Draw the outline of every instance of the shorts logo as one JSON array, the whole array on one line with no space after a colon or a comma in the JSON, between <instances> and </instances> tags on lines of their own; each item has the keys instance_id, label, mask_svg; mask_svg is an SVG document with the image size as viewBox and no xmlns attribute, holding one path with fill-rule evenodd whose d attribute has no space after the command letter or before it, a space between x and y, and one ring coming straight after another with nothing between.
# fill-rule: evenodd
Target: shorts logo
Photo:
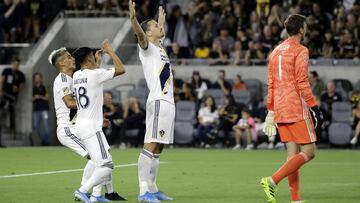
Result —
<instances>
[{"instance_id":1,"label":"shorts logo","mask_svg":"<svg viewBox=\"0 0 360 203\"><path fill-rule=\"evenodd\" d=\"M161 130L159 131L160 137L163 137L165 135L165 131L163 130Z\"/></svg>"}]
</instances>

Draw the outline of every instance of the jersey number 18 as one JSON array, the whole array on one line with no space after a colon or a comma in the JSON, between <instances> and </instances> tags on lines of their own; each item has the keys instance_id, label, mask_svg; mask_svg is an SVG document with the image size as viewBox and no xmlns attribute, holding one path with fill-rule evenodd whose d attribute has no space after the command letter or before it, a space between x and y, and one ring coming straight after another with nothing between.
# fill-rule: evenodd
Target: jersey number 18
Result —
<instances>
[{"instance_id":1,"label":"jersey number 18","mask_svg":"<svg viewBox=\"0 0 360 203\"><path fill-rule=\"evenodd\" d=\"M82 87L79 87L78 91L76 88L74 89L75 91L76 102L79 110L79 108L80 108L84 108L83 109L87 107L89 103L89 99L86 94L87 92L86 88Z\"/></svg>"}]
</instances>

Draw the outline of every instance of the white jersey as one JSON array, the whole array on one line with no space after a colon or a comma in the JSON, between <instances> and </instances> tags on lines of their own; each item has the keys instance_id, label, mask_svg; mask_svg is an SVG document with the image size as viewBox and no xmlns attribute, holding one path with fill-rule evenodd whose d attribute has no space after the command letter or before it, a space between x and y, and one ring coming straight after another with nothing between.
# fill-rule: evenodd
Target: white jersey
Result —
<instances>
[{"instance_id":1,"label":"white jersey","mask_svg":"<svg viewBox=\"0 0 360 203\"><path fill-rule=\"evenodd\" d=\"M68 95L73 95L73 81L71 77L63 73L59 73L54 82L53 85L54 104L56 113L57 120L57 124L58 128L71 125L70 118L70 109L68 108L62 98Z\"/></svg>"},{"instance_id":2,"label":"white jersey","mask_svg":"<svg viewBox=\"0 0 360 203\"><path fill-rule=\"evenodd\" d=\"M144 50L139 46L139 57L141 61L144 74L150 92L148 96L147 103L148 104L156 100L164 100L174 104L173 85L173 77L172 70L170 64L169 58L164 49L155 45L149 41L148 48Z\"/></svg>"},{"instance_id":3,"label":"white jersey","mask_svg":"<svg viewBox=\"0 0 360 203\"><path fill-rule=\"evenodd\" d=\"M100 69L88 69L80 70L74 73L73 78L73 86L78 108L77 115L77 120L76 125L91 125L94 129L92 130L101 130L103 123L103 83L108 80L111 80L114 76L115 70L114 68L106 69ZM85 139L85 136L80 138Z\"/></svg>"}]
</instances>

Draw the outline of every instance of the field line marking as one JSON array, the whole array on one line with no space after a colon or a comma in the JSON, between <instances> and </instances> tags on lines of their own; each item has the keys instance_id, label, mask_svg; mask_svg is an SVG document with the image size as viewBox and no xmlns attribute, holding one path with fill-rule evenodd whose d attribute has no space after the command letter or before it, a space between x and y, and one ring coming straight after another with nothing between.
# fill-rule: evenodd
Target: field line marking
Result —
<instances>
[{"instance_id":1,"label":"field line marking","mask_svg":"<svg viewBox=\"0 0 360 203\"><path fill-rule=\"evenodd\" d=\"M83 167L82 169L76 169L58 170L54 171L40 172L32 173L20 174L8 175L0 176L0 179L14 178L19 177L35 176L44 175L58 174L65 173L78 172L83 171ZM128 167L137 166L137 163L132 163L131 164L127 164L117 165L113 167L115 168L123 168ZM160 162L160 164L166 164L169 162Z\"/></svg>"}]
</instances>

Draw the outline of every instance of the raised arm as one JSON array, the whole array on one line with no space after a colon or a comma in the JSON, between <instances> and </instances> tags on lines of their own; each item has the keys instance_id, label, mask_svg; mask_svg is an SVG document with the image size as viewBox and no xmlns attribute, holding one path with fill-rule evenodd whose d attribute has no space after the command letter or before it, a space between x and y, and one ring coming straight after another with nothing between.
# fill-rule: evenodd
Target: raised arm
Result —
<instances>
[{"instance_id":1,"label":"raised arm","mask_svg":"<svg viewBox=\"0 0 360 203\"><path fill-rule=\"evenodd\" d=\"M136 36L138 41L139 46L143 49L147 49L148 45L148 40L146 35L136 18L136 16L135 3L131 0L129 0L129 11L131 23Z\"/></svg>"},{"instance_id":2,"label":"raised arm","mask_svg":"<svg viewBox=\"0 0 360 203\"><path fill-rule=\"evenodd\" d=\"M124 66L122 62L114 51L109 40L107 39L105 39L102 45L102 51L103 51L108 54L111 58L114 64L115 68L115 72L114 76L116 76L124 74L125 72Z\"/></svg>"},{"instance_id":3,"label":"raised arm","mask_svg":"<svg viewBox=\"0 0 360 203\"><path fill-rule=\"evenodd\" d=\"M162 6L159 7L158 21L158 25L160 28L164 36L165 36L165 29L164 31L166 15L164 10Z\"/></svg>"}]
</instances>

